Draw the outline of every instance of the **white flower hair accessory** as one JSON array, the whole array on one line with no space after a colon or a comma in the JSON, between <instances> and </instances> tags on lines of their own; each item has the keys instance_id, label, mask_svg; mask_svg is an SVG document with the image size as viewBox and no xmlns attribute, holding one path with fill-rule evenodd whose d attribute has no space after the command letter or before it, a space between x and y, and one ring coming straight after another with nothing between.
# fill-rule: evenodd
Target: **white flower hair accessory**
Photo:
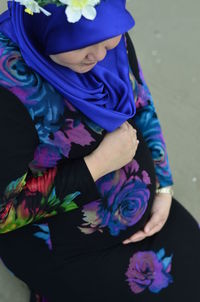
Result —
<instances>
[{"instance_id":1,"label":"white flower hair accessory","mask_svg":"<svg viewBox=\"0 0 200 302\"><path fill-rule=\"evenodd\" d=\"M76 23L80 20L82 16L89 20L94 20L96 17L97 13L95 7L97 5L102 1L100 0L15 0L13 1L18 2L26 7L25 12L26 12L32 15L36 13L44 12L43 13L48 16L52 14L42 7L48 4L56 4L57 6L61 6L66 5L65 13L67 17L68 22L72 23Z\"/></svg>"},{"instance_id":2,"label":"white flower hair accessory","mask_svg":"<svg viewBox=\"0 0 200 302\"><path fill-rule=\"evenodd\" d=\"M73 23L78 22L81 18L83 15L86 19L93 20L96 18L96 11L95 6L100 3L100 0L60 0L60 2L67 5L65 12L68 19L68 21Z\"/></svg>"},{"instance_id":3,"label":"white flower hair accessory","mask_svg":"<svg viewBox=\"0 0 200 302\"><path fill-rule=\"evenodd\" d=\"M29 13L29 14L33 15L33 13L38 13L42 12L46 15L48 16L52 14L51 13L44 9L34 0L14 0L15 2L19 2L20 4L25 6L26 7L25 12Z\"/></svg>"}]
</instances>

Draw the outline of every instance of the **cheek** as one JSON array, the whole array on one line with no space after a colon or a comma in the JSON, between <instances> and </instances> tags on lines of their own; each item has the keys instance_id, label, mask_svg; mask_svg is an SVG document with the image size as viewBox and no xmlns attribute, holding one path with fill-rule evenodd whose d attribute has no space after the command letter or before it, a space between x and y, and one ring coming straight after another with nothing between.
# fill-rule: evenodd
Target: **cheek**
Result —
<instances>
[{"instance_id":1,"label":"cheek","mask_svg":"<svg viewBox=\"0 0 200 302\"><path fill-rule=\"evenodd\" d=\"M71 53L66 53L66 54L61 56L59 59L61 64L64 65L70 66L73 65L80 65L84 59L85 57L85 55L77 52L78 53L74 52L73 54Z\"/></svg>"},{"instance_id":2,"label":"cheek","mask_svg":"<svg viewBox=\"0 0 200 302\"><path fill-rule=\"evenodd\" d=\"M116 48L114 47L118 47L116 46L120 43L122 36L122 35L119 36L114 38L109 41L109 46L107 46L111 49Z\"/></svg>"}]
</instances>

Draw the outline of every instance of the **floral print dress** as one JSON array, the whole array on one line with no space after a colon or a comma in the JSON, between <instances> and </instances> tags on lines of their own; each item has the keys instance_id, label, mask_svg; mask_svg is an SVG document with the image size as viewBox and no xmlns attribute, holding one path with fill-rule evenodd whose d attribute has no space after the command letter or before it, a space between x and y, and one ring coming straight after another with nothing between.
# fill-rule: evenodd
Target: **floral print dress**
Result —
<instances>
[{"instance_id":1,"label":"floral print dress","mask_svg":"<svg viewBox=\"0 0 200 302\"><path fill-rule=\"evenodd\" d=\"M122 245L122 241L143 227L150 217L152 204L155 196L155 188L173 184L165 142L150 92L147 86L132 43L127 35L127 48L130 64L130 77L135 95L137 114L128 122L136 129L140 143L136 154L132 161L120 169L106 175L94 182L83 158L97 148L107 132L85 116L60 95L48 82L26 65L17 46L0 32L1 128L4 146L1 151L2 169L1 175L0 230L0 255L4 262L13 273L26 282L32 291L32 301L40 300L40 296L44 295L48 301L63 301L67 299L75 301L119 301L173 301L172 297L181 297L183 302L192 292L197 293L197 282L193 267L196 260L194 256L200 252L200 241L198 224L190 214L174 199L169 218L165 226L159 233L140 242L126 246ZM183 271L180 263L187 254L187 274L183 276ZM192 232L192 237L187 237L187 247L183 238L183 233ZM196 266L200 268L199 261Z\"/></svg>"}]
</instances>

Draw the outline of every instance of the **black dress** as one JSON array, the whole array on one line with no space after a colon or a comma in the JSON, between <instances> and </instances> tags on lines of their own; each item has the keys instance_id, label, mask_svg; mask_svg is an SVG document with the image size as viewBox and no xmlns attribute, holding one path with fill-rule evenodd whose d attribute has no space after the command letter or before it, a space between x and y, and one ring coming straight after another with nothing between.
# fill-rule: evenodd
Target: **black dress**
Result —
<instances>
[{"instance_id":1,"label":"black dress","mask_svg":"<svg viewBox=\"0 0 200 302\"><path fill-rule=\"evenodd\" d=\"M192 215L175 199L173 199L168 220L160 232L139 242L123 245L122 241L143 227L150 217L151 208L155 196L156 180L155 162L143 134L136 124L137 118L128 120L136 130L140 143L134 159L124 167L105 176L94 182L83 158L98 146L106 133L103 129L98 128L70 105L66 103L65 113L67 117L63 123L73 124L74 128L69 127L67 139L73 134L70 156L60 159L55 168L52 153L47 153L42 138L48 139L49 144L59 138L51 130L46 137L40 127L45 119L35 115L31 115L22 101L3 84L1 90L0 128L2 141L1 154L1 171L0 256L7 267L28 285L32 291L31 301L36 301L36 293L45 297L49 302L68 301L99 302L106 301L144 302L159 301L163 302L176 301L186 302L199 300L200 242L199 225ZM45 167L47 159L52 161L52 167ZM81 135L87 137L89 143L83 142ZM79 131L73 133L76 124ZM21 76L24 70L20 64ZM41 157L43 161L43 171L41 167Z\"/></svg>"}]
</instances>

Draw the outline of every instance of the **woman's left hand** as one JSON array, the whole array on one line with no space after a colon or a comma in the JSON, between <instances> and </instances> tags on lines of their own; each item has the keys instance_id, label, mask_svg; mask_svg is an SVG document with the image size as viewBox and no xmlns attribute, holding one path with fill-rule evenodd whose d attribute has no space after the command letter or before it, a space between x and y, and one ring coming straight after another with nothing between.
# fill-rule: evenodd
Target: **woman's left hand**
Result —
<instances>
[{"instance_id":1,"label":"woman's left hand","mask_svg":"<svg viewBox=\"0 0 200 302\"><path fill-rule=\"evenodd\" d=\"M160 194L156 194L151 211L151 217L150 219L145 226L144 229L139 231L129 238L123 241L124 244L128 244L128 243L140 241L149 236L151 236L158 232L162 229L168 218L172 202L172 198L170 194L162 193L158 193Z\"/></svg>"}]
</instances>

